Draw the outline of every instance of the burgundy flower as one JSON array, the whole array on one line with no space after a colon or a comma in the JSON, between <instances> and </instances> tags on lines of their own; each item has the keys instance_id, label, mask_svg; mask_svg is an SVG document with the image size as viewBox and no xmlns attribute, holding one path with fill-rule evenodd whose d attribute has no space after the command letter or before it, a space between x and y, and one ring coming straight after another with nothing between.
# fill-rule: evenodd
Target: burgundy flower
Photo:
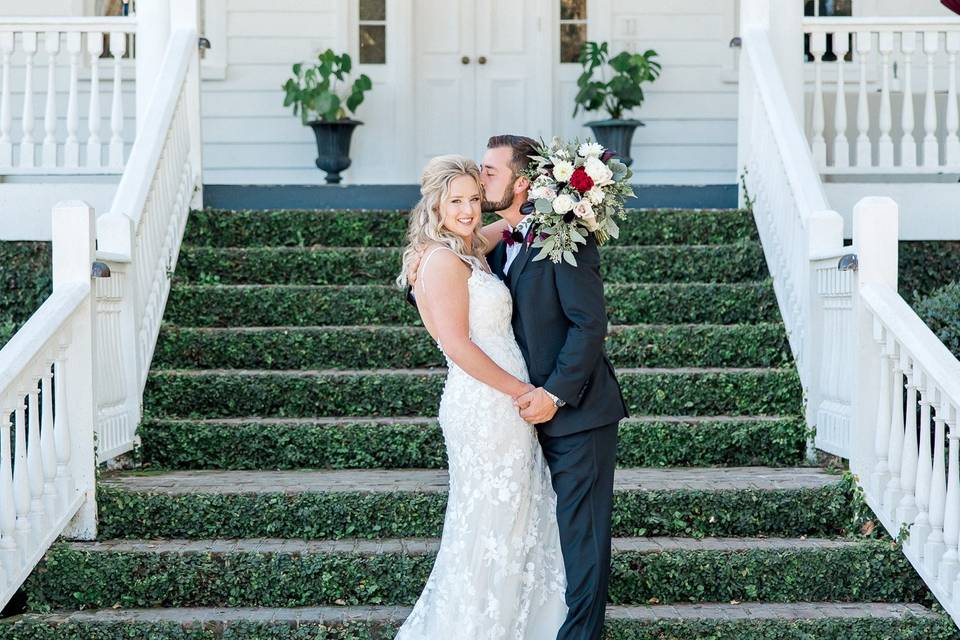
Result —
<instances>
[{"instance_id":1,"label":"burgundy flower","mask_svg":"<svg viewBox=\"0 0 960 640\"><path fill-rule=\"evenodd\" d=\"M607 148L602 154L600 158L602 162L606 163L608 161L616 156L616 152Z\"/></svg>"},{"instance_id":2,"label":"burgundy flower","mask_svg":"<svg viewBox=\"0 0 960 640\"><path fill-rule=\"evenodd\" d=\"M587 192L594 186L594 182L590 176L586 173L585 168L581 166L574 171L569 181L571 186L582 194Z\"/></svg>"},{"instance_id":3,"label":"burgundy flower","mask_svg":"<svg viewBox=\"0 0 960 640\"><path fill-rule=\"evenodd\" d=\"M524 215L528 215L534 213L536 209L534 201L529 200L525 202L520 206L520 212Z\"/></svg>"},{"instance_id":4,"label":"burgundy flower","mask_svg":"<svg viewBox=\"0 0 960 640\"><path fill-rule=\"evenodd\" d=\"M568 224L571 224L576 218L575 214L572 210L563 215L563 221Z\"/></svg>"}]
</instances>

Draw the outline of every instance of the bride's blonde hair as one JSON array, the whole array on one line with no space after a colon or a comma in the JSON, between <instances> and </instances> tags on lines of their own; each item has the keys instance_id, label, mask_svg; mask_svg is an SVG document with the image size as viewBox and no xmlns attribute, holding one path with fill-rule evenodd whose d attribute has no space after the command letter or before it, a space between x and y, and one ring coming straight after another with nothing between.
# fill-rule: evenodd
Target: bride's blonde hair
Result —
<instances>
[{"instance_id":1,"label":"bride's blonde hair","mask_svg":"<svg viewBox=\"0 0 960 640\"><path fill-rule=\"evenodd\" d=\"M483 192L478 166L473 160L459 155L441 155L431 159L424 168L421 178L421 198L411 211L407 234L407 245L403 253L401 272L395 281L401 289L407 285L407 269L421 248L431 243L441 245L448 248L467 261L484 269L482 261L487 247L487 242L480 233L480 224L476 228L468 243L461 237L444 227L440 207L441 203L447 198L452 181L463 176L470 176L476 183L482 197Z\"/></svg>"}]
</instances>

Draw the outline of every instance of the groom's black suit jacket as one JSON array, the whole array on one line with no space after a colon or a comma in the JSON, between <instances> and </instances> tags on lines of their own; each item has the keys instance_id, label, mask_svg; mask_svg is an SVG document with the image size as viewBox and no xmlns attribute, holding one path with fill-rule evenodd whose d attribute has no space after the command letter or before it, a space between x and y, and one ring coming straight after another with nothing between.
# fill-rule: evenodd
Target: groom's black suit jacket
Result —
<instances>
[{"instance_id":1,"label":"groom's black suit jacket","mask_svg":"<svg viewBox=\"0 0 960 640\"><path fill-rule=\"evenodd\" d=\"M548 258L533 261L539 249L524 245L504 276L503 269L506 257L506 243L501 240L487 258L493 272L508 284L513 298L512 327L529 371L531 383L542 387L566 402L551 420L538 426L548 436L561 436L613 424L627 416L627 410L615 372L604 350L608 324L600 270L600 256L593 234L587 234L587 245L581 245L576 255L577 268L563 262L555 264Z\"/></svg>"}]
</instances>

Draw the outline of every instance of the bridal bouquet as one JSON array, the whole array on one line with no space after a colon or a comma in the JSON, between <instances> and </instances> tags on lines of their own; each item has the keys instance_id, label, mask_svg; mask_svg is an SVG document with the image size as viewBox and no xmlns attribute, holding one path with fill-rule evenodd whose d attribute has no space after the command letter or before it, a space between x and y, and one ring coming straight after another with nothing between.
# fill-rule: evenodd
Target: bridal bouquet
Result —
<instances>
[{"instance_id":1,"label":"bridal bouquet","mask_svg":"<svg viewBox=\"0 0 960 640\"><path fill-rule=\"evenodd\" d=\"M533 218L532 224L541 230L531 246L541 250L532 260L539 260L548 257L556 264L563 260L572 265L577 265L574 255L578 249L577 245L587 243L586 235L593 233L599 246L619 236L619 229L614 218L625 217L624 200L634 195L630 180L632 173L628 167L614 157L614 153L595 142L564 142L555 136L549 145L541 144L524 174L531 182L528 200L521 209Z\"/></svg>"}]
</instances>

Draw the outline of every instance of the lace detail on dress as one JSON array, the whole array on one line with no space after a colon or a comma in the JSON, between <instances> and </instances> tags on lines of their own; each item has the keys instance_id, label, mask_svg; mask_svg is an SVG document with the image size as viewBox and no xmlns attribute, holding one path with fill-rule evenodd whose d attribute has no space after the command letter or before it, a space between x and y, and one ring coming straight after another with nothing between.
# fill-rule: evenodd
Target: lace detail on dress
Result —
<instances>
[{"instance_id":1,"label":"lace detail on dress","mask_svg":"<svg viewBox=\"0 0 960 640\"><path fill-rule=\"evenodd\" d=\"M565 577L556 519L556 498L534 428L520 417L510 397L470 377L447 357L449 370L438 412L449 461L449 495L439 552L425 589L396 637L400 640L496 639L527 640L554 640L567 612L564 601ZM468 281L470 338L501 367L524 381L530 379L511 327L512 301L508 288L495 275L474 266Z\"/></svg>"}]
</instances>

